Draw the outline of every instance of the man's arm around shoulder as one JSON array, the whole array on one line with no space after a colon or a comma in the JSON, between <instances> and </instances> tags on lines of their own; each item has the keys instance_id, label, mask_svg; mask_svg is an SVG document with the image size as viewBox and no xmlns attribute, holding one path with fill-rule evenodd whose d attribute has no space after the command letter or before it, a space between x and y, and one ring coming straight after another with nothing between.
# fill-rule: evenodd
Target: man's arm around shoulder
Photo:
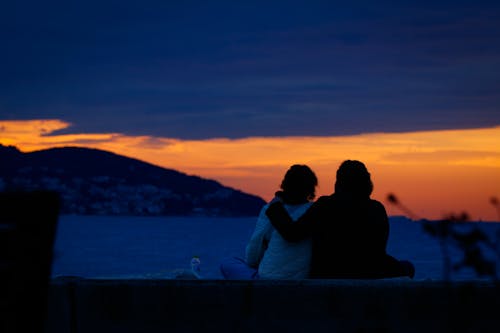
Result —
<instances>
[{"instance_id":1,"label":"man's arm around shoulder","mask_svg":"<svg viewBox=\"0 0 500 333\"><path fill-rule=\"evenodd\" d=\"M285 240L292 242L296 242L302 240L306 238L310 235L310 224L307 217L309 210L296 221L294 222L291 218L281 202L277 202L270 204L268 209L266 210L266 214L270 221L273 226Z\"/></svg>"}]
</instances>

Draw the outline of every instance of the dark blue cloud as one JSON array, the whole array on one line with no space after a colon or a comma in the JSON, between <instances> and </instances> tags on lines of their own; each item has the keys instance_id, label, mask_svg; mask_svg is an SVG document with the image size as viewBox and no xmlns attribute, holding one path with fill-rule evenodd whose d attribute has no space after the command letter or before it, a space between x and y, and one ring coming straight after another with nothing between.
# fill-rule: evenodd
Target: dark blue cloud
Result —
<instances>
[{"instance_id":1,"label":"dark blue cloud","mask_svg":"<svg viewBox=\"0 0 500 333\"><path fill-rule=\"evenodd\" d=\"M488 1L384 2L285 1L281 2L245 1L114 1L56 2L20 1L5 5L0 15L0 35L4 50L0 56L0 119L60 118L76 124L70 131L83 132L116 132L190 138L301 135L334 135L370 132L482 127L500 125L500 42L500 4Z\"/></svg>"}]
</instances>

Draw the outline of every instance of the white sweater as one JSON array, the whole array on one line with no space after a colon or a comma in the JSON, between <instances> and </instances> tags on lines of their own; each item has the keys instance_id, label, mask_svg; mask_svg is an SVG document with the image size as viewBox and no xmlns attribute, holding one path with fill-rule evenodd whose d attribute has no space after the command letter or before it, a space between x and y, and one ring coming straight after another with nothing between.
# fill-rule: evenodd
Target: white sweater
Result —
<instances>
[{"instance_id":1,"label":"white sweater","mask_svg":"<svg viewBox=\"0 0 500 333\"><path fill-rule=\"evenodd\" d=\"M258 274L261 279L303 279L308 277L311 258L311 240L309 239L294 243L289 242L283 239L281 235L276 231L265 214L268 204L262 208L258 218L255 229L247 246L245 259L247 264L253 267L258 267ZM307 203L298 205L283 205L291 217L295 222L310 207L312 203Z\"/></svg>"}]
</instances>

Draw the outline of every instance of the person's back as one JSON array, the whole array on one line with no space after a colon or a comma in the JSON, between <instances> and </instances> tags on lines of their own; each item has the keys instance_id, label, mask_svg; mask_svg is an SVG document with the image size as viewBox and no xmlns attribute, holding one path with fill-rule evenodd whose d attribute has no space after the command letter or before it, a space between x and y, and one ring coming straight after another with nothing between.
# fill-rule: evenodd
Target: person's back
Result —
<instances>
[{"instance_id":1,"label":"person's back","mask_svg":"<svg viewBox=\"0 0 500 333\"><path fill-rule=\"evenodd\" d=\"M299 242L292 243L285 240L280 234L276 232L265 214L261 214L257 222L255 230L251 239L246 249L245 261L249 264L258 266L258 276L262 279L301 279L306 278L309 274L311 255L311 239L305 239ZM294 205L285 204L284 207L293 220L297 219L309 208L312 203L308 202ZM267 245L259 263L255 251L259 251L260 243L263 237L267 238ZM264 212L267 208L268 204L263 209Z\"/></svg>"},{"instance_id":2,"label":"person's back","mask_svg":"<svg viewBox=\"0 0 500 333\"><path fill-rule=\"evenodd\" d=\"M313 248L314 256L312 257L310 278L356 278L376 274L378 264L386 254L385 249L388 233L388 223L383 206L375 200L361 200L357 201L344 199L335 194L327 197L321 197L315 205L317 223L312 232ZM335 264L324 264L329 262Z\"/></svg>"},{"instance_id":3,"label":"person's back","mask_svg":"<svg viewBox=\"0 0 500 333\"><path fill-rule=\"evenodd\" d=\"M302 238L300 242L289 242L276 232L265 213L269 205L265 205L262 209L251 237L246 248L244 260L240 258L231 258L221 264L221 272L226 279L303 279L309 275L311 254L311 239ZM293 165L286 173L281 185L282 190L276 193L284 203L284 209L292 221L304 214L311 205L315 195L315 188L317 184L317 179L313 171L305 165Z\"/></svg>"}]
</instances>

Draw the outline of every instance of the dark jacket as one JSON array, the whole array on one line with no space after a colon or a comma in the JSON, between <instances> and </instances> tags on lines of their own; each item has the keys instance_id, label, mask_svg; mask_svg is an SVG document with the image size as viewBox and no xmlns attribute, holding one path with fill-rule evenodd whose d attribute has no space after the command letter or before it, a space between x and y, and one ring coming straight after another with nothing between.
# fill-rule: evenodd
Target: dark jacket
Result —
<instances>
[{"instance_id":1,"label":"dark jacket","mask_svg":"<svg viewBox=\"0 0 500 333\"><path fill-rule=\"evenodd\" d=\"M396 259L386 254L386 248L389 232L388 218L384 206L379 202L368 198L358 199L343 197L333 194L334 195L321 197L294 223L279 202L271 205L266 212L273 225L282 236L289 241L298 241L307 237L312 236L312 258L310 272L310 278L377 278L398 276L402 275L399 263Z\"/></svg>"}]
</instances>

